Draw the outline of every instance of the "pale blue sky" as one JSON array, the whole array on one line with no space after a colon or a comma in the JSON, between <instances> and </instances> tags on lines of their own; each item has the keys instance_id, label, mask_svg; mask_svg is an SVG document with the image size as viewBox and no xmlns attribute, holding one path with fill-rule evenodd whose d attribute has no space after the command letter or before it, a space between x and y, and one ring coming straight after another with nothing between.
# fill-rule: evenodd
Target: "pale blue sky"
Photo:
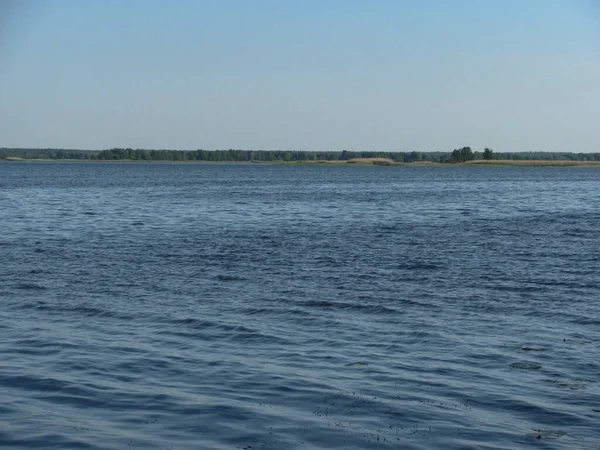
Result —
<instances>
[{"instance_id":1,"label":"pale blue sky","mask_svg":"<svg viewBox=\"0 0 600 450\"><path fill-rule=\"evenodd\" d=\"M93 1L79 0L0 0L0 147L108 148L115 147L189 149L208 148L336 150L447 151L467 144L478 150L488 145L499 151L600 151L600 2L591 0L413 0L217 0L213 1L119 0Z\"/></svg>"}]
</instances>

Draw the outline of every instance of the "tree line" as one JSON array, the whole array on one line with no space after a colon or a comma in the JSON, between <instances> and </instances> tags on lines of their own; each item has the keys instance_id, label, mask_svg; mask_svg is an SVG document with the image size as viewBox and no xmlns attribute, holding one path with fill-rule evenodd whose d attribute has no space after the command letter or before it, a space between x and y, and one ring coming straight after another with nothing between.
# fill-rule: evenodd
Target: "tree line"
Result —
<instances>
[{"instance_id":1,"label":"tree line","mask_svg":"<svg viewBox=\"0 0 600 450\"><path fill-rule=\"evenodd\" d=\"M451 163L462 163L474 160L560 160L583 161L600 161L600 153L533 152L496 152L489 148L479 151L474 151L469 147L462 147L449 152L415 152L351 151L312 151L268 150L238 150L234 149L222 150L176 150L160 149L156 150L123 148L116 148L104 150L29 149L25 148L0 148L0 158L15 157L30 159L60 159L100 161L130 160L137 161L202 161L225 162L283 162L306 161L345 161L357 158L385 158L397 162L409 163L418 162Z\"/></svg>"}]
</instances>

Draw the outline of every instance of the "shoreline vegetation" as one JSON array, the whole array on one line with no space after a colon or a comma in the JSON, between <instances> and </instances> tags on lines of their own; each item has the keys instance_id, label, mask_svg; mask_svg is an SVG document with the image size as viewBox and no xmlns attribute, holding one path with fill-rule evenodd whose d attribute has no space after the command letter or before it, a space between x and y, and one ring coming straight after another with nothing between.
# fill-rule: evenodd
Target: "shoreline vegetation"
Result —
<instances>
[{"instance_id":1,"label":"shoreline vegetation","mask_svg":"<svg viewBox=\"0 0 600 450\"><path fill-rule=\"evenodd\" d=\"M428 166L451 165L580 167L600 167L600 153L531 152L500 153L486 147L483 152L472 151L470 147L463 147L449 152L383 152L369 151L357 152L351 151L325 152L313 151L221 150L154 150L123 148L104 150L29 149L23 148L0 148L0 160L9 162L20 161L42 162L46 161L97 162L186 162L213 163L234 162L282 164L327 165Z\"/></svg>"}]
</instances>

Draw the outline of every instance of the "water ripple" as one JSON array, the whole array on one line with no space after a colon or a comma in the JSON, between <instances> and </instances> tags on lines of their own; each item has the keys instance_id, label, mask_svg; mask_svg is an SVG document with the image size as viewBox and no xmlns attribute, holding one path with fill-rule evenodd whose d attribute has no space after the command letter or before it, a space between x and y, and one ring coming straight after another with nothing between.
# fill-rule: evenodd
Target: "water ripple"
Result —
<instances>
[{"instance_id":1,"label":"water ripple","mask_svg":"<svg viewBox=\"0 0 600 450\"><path fill-rule=\"evenodd\" d=\"M448 167L356 167L171 164L47 164L1 163L2 193L0 197L0 315L1 448L178 449L364 449L510 448L599 449L600 377L599 240L600 204L598 171L591 169Z\"/></svg>"}]
</instances>

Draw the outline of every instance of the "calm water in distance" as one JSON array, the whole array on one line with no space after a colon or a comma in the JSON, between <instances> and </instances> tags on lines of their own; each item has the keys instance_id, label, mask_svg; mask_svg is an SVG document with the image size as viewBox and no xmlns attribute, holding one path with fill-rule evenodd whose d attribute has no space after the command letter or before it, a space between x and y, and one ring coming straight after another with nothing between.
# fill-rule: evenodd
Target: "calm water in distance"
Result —
<instances>
[{"instance_id":1,"label":"calm water in distance","mask_svg":"<svg viewBox=\"0 0 600 450\"><path fill-rule=\"evenodd\" d=\"M580 168L360 167L230 164L25 163L0 163L0 444L1 448L152 449L510 449L600 449L600 170Z\"/></svg>"}]
</instances>

